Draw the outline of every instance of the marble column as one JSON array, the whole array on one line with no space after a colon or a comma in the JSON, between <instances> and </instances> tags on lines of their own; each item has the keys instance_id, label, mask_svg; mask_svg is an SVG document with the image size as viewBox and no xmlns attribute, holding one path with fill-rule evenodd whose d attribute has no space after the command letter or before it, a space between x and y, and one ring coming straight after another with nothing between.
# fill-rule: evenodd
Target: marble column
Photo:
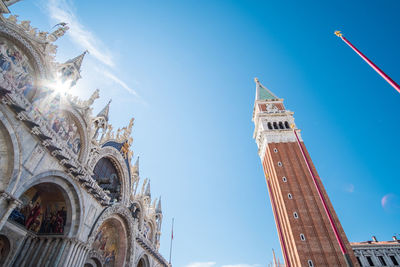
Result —
<instances>
[{"instance_id":1,"label":"marble column","mask_svg":"<svg viewBox=\"0 0 400 267\"><path fill-rule=\"evenodd\" d=\"M77 244L78 245L75 240L71 240L71 244L67 255L65 259L64 265L61 266L65 267L70 266L70 262L71 262L77 248Z\"/></svg>"},{"instance_id":2,"label":"marble column","mask_svg":"<svg viewBox=\"0 0 400 267\"><path fill-rule=\"evenodd\" d=\"M60 259L59 264L58 266L62 267L66 266L67 263L70 257L70 255L74 246L73 246L74 244L72 239L67 239L67 243L63 253Z\"/></svg>"},{"instance_id":3,"label":"marble column","mask_svg":"<svg viewBox=\"0 0 400 267\"><path fill-rule=\"evenodd\" d=\"M29 258L29 257L32 253L32 250L36 242L35 241L32 236L27 237L29 238L30 242L25 251L26 252L21 253L20 258L21 256L21 261L20 265L15 265L18 266L25 266L25 264Z\"/></svg>"},{"instance_id":4,"label":"marble column","mask_svg":"<svg viewBox=\"0 0 400 267\"><path fill-rule=\"evenodd\" d=\"M82 255L84 247L85 246L81 244L78 249L76 256L74 259L73 265L71 266L77 266L77 267L79 266L78 263Z\"/></svg>"},{"instance_id":5,"label":"marble column","mask_svg":"<svg viewBox=\"0 0 400 267\"><path fill-rule=\"evenodd\" d=\"M83 266L83 265L85 261L87 256L88 250L86 247L84 247L83 252L77 266Z\"/></svg>"},{"instance_id":6,"label":"marble column","mask_svg":"<svg viewBox=\"0 0 400 267\"><path fill-rule=\"evenodd\" d=\"M21 201L17 199L16 199L11 195L8 193L4 191L0 193L0 230L2 229L9 216L14 209L18 206L21 205Z\"/></svg>"},{"instance_id":7,"label":"marble column","mask_svg":"<svg viewBox=\"0 0 400 267\"><path fill-rule=\"evenodd\" d=\"M52 261L53 257L57 250L59 245L59 242L62 240L59 238L55 238L52 244L52 245L49 250L49 256L48 256L46 261L44 265L46 267L50 266L50 265Z\"/></svg>"},{"instance_id":8,"label":"marble column","mask_svg":"<svg viewBox=\"0 0 400 267\"><path fill-rule=\"evenodd\" d=\"M18 267L22 265L20 264L23 260L25 255L26 255L27 251L31 245L32 239L29 235L27 235L24 243L23 248L18 255L14 263L14 266Z\"/></svg>"},{"instance_id":9,"label":"marble column","mask_svg":"<svg viewBox=\"0 0 400 267\"><path fill-rule=\"evenodd\" d=\"M39 238L39 243L36 243L36 247L31 259L28 265L28 267L35 266L34 262L35 262L38 255L43 246L43 244L45 240L44 238Z\"/></svg>"},{"instance_id":10,"label":"marble column","mask_svg":"<svg viewBox=\"0 0 400 267\"><path fill-rule=\"evenodd\" d=\"M48 252L49 247L53 240L49 238L48 238L43 250L42 251L40 255L37 263L36 266L42 266L43 262L45 259Z\"/></svg>"},{"instance_id":11,"label":"marble column","mask_svg":"<svg viewBox=\"0 0 400 267\"><path fill-rule=\"evenodd\" d=\"M68 266L75 266L76 260L80 252L81 244L79 243L77 243L75 249L74 253L71 255L71 259L68 264Z\"/></svg>"},{"instance_id":12,"label":"marble column","mask_svg":"<svg viewBox=\"0 0 400 267\"><path fill-rule=\"evenodd\" d=\"M67 244L69 244L69 240L67 238L63 238L61 242L60 248L58 252L55 257L54 262L54 266L58 266L59 263L61 258L64 253L64 252L66 249Z\"/></svg>"}]
</instances>

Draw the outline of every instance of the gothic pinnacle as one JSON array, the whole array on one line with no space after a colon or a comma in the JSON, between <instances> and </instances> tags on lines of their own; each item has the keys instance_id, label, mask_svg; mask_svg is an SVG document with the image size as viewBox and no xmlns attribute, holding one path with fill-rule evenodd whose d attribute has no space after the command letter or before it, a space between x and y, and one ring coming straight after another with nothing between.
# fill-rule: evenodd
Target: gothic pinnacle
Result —
<instances>
[{"instance_id":1,"label":"gothic pinnacle","mask_svg":"<svg viewBox=\"0 0 400 267\"><path fill-rule=\"evenodd\" d=\"M110 99L107 105L98 113L97 117L104 117L107 122L108 122L109 116L108 118L109 112L110 103L112 102L112 99Z\"/></svg>"}]
</instances>

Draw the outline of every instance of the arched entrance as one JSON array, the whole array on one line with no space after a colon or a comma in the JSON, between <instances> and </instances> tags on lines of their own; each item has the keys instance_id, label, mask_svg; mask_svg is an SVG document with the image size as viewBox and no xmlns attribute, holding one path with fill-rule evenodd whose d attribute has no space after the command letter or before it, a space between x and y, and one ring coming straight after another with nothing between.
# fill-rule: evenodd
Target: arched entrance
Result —
<instances>
[{"instance_id":1,"label":"arched entrance","mask_svg":"<svg viewBox=\"0 0 400 267\"><path fill-rule=\"evenodd\" d=\"M3 266L7 258L10 251L10 243L7 237L3 235L0 235L0 266Z\"/></svg>"},{"instance_id":2,"label":"arched entrance","mask_svg":"<svg viewBox=\"0 0 400 267\"><path fill-rule=\"evenodd\" d=\"M116 266L125 266L125 260L127 252L127 231L125 226L121 218L117 217L111 217L104 222L100 227L96 234L92 245L92 249L100 255L103 260L103 266L111 267Z\"/></svg>"},{"instance_id":3,"label":"arched entrance","mask_svg":"<svg viewBox=\"0 0 400 267\"><path fill-rule=\"evenodd\" d=\"M149 267L150 265L149 266L149 261L147 255L144 255L139 261L137 265L137 267Z\"/></svg>"},{"instance_id":4,"label":"arched entrance","mask_svg":"<svg viewBox=\"0 0 400 267\"><path fill-rule=\"evenodd\" d=\"M29 188L26 192L21 195L20 200L24 203L21 207L16 209L11 213L10 218L13 221L24 227L28 230L38 234L42 234L63 235L68 232L71 224L71 206L68 200L68 197L62 188L56 184L50 183L42 183Z\"/></svg>"}]
</instances>

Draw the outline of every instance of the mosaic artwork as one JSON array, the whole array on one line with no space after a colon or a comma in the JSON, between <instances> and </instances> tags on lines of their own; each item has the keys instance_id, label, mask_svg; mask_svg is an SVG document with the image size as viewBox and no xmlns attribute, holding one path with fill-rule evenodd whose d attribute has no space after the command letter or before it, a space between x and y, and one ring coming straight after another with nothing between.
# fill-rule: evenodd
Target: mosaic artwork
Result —
<instances>
[{"instance_id":1,"label":"mosaic artwork","mask_svg":"<svg viewBox=\"0 0 400 267\"><path fill-rule=\"evenodd\" d=\"M71 115L65 112L59 110L49 115L48 119L52 128L63 140L67 142L67 144L70 148L75 154L79 154L81 147L81 141L79 132L75 122Z\"/></svg>"},{"instance_id":2,"label":"mosaic artwork","mask_svg":"<svg viewBox=\"0 0 400 267\"><path fill-rule=\"evenodd\" d=\"M28 57L14 45L4 37L0 37L0 86L1 86L7 89L13 88L15 90L22 93L29 99L33 98L34 92L34 82L33 77L35 77L33 69L29 62Z\"/></svg>"},{"instance_id":3,"label":"mosaic artwork","mask_svg":"<svg viewBox=\"0 0 400 267\"><path fill-rule=\"evenodd\" d=\"M32 109L28 111L30 115L34 117L42 115L42 118L45 118L52 130L60 136L62 140L66 141L69 148L78 156L81 149L81 136L77 126L77 122L69 112L62 110L60 102L60 95L53 92L55 91L45 88L40 88L37 94L32 101Z\"/></svg>"},{"instance_id":4,"label":"mosaic artwork","mask_svg":"<svg viewBox=\"0 0 400 267\"><path fill-rule=\"evenodd\" d=\"M124 236L123 230L121 229L120 222L111 219L105 222L100 228L100 229L96 235L93 245L93 249L97 250L104 258L105 266L122 266L124 261L126 246L126 241L120 238Z\"/></svg>"},{"instance_id":5,"label":"mosaic artwork","mask_svg":"<svg viewBox=\"0 0 400 267\"><path fill-rule=\"evenodd\" d=\"M14 209L10 216L10 218L27 229L34 232L42 234L63 234L67 218L67 213L64 201L60 192L53 188L42 190L45 186L40 186L43 188L30 188L21 198L22 202L24 203L21 208Z\"/></svg>"}]
</instances>

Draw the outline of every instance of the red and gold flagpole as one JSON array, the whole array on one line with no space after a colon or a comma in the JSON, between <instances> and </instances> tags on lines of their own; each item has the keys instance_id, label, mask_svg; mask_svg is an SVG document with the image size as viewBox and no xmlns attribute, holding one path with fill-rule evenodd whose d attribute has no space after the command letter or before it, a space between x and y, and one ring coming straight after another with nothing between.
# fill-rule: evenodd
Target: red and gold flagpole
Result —
<instances>
[{"instance_id":1,"label":"red and gold flagpole","mask_svg":"<svg viewBox=\"0 0 400 267\"><path fill-rule=\"evenodd\" d=\"M387 75L377 66L370 60L349 41L346 39L340 31L336 31L333 33L339 37L349 46L365 61L380 75L393 87L400 93L400 86L393 80Z\"/></svg>"}]
</instances>

